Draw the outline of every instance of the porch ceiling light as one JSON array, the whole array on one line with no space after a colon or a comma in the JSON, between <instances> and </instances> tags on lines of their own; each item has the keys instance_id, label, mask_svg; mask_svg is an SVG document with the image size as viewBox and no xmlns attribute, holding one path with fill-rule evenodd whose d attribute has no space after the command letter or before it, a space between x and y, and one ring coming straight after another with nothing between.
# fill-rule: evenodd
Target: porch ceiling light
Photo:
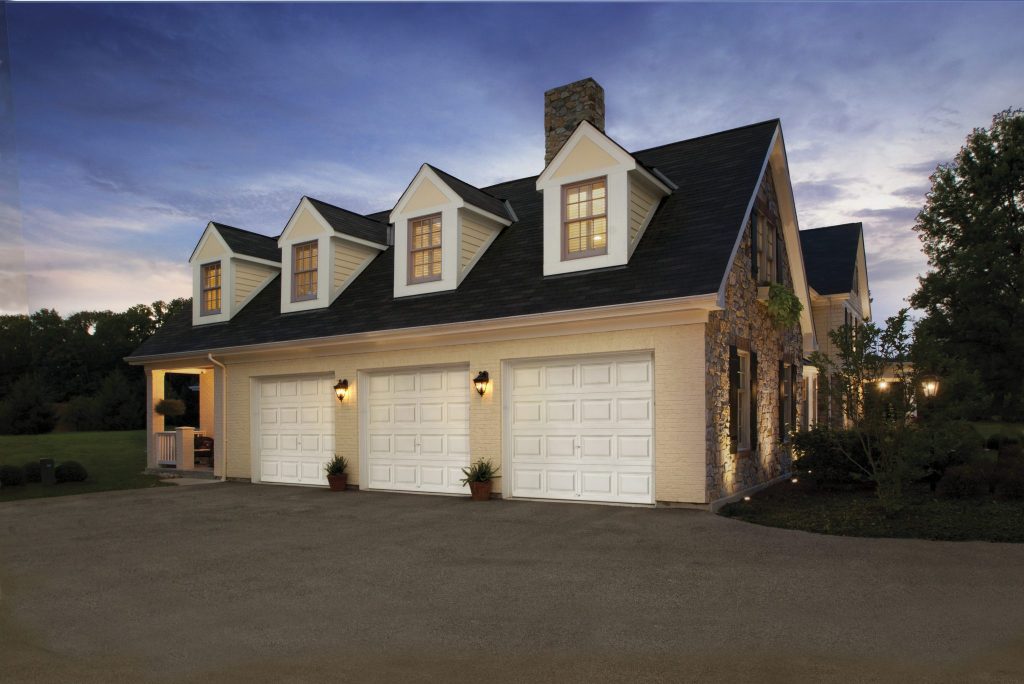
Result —
<instances>
[{"instance_id":1,"label":"porch ceiling light","mask_svg":"<svg viewBox=\"0 0 1024 684\"><path fill-rule=\"evenodd\" d=\"M922 391L925 397L932 398L936 396L939 388L939 380L937 376L933 375L926 375L922 377L921 382Z\"/></svg>"},{"instance_id":2,"label":"porch ceiling light","mask_svg":"<svg viewBox=\"0 0 1024 684\"><path fill-rule=\"evenodd\" d=\"M879 390L884 391L888 390L889 386L889 382L885 380L880 380L877 385Z\"/></svg>"},{"instance_id":3,"label":"porch ceiling light","mask_svg":"<svg viewBox=\"0 0 1024 684\"><path fill-rule=\"evenodd\" d=\"M348 392L349 385L347 379L341 379L334 387L334 389L338 400L343 402Z\"/></svg>"},{"instance_id":4,"label":"porch ceiling light","mask_svg":"<svg viewBox=\"0 0 1024 684\"><path fill-rule=\"evenodd\" d=\"M482 397L486 392L489 381L489 375L488 371L484 370L478 372L477 376L474 378L473 383L476 390Z\"/></svg>"}]
</instances>

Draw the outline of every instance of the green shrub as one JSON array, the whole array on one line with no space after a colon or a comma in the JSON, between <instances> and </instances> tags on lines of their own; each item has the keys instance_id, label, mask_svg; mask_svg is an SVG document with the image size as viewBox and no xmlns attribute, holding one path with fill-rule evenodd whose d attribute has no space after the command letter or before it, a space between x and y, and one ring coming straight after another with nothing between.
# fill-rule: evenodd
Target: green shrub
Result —
<instances>
[{"instance_id":1,"label":"green shrub","mask_svg":"<svg viewBox=\"0 0 1024 684\"><path fill-rule=\"evenodd\" d=\"M814 482L820 487L827 487L864 481L869 466L856 434L851 431L833 429L819 424L810 430L795 433L793 438L794 468L801 476Z\"/></svg>"},{"instance_id":2,"label":"green shrub","mask_svg":"<svg viewBox=\"0 0 1024 684\"><path fill-rule=\"evenodd\" d=\"M39 434L51 432L56 422L56 414L42 390L42 381L32 376L24 376L12 384L7 395L0 403L0 434Z\"/></svg>"},{"instance_id":3,"label":"green shrub","mask_svg":"<svg viewBox=\"0 0 1024 684\"><path fill-rule=\"evenodd\" d=\"M327 475L339 476L345 474L348 464L345 458L336 454L331 460L326 463L324 468Z\"/></svg>"},{"instance_id":4,"label":"green shrub","mask_svg":"<svg viewBox=\"0 0 1024 684\"><path fill-rule=\"evenodd\" d=\"M85 481L88 476L85 467L75 461L66 461L58 465L55 469L55 478L58 483Z\"/></svg>"},{"instance_id":5,"label":"green shrub","mask_svg":"<svg viewBox=\"0 0 1024 684\"><path fill-rule=\"evenodd\" d=\"M996 492L1002 498L1006 499L1019 500L1024 499L1024 465L1000 471L998 482L996 486Z\"/></svg>"},{"instance_id":6,"label":"green shrub","mask_svg":"<svg viewBox=\"0 0 1024 684\"><path fill-rule=\"evenodd\" d=\"M986 449L998 451L1005 438L1002 434L994 433L987 438L985 442Z\"/></svg>"},{"instance_id":7,"label":"green shrub","mask_svg":"<svg viewBox=\"0 0 1024 684\"><path fill-rule=\"evenodd\" d=\"M462 469L464 477L461 481L463 485L467 485L471 482L487 482L498 477L497 473L499 469L493 466L489 461L481 459L475 462L470 466Z\"/></svg>"},{"instance_id":8,"label":"green shrub","mask_svg":"<svg viewBox=\"0 0 1024 684\"><path fill-rule=\"evenodd\" d=\"M41 466L38 460L34 461L30 461L24 464L23 470L26 482L36 483L41 482Z\"/></svg>"},{"instance_id":9,"label":"green shrub","mask_svg":"<svg viewBox=\"0 0 1024 684\"><path fill-rule=\"evenodd\" d=\"M994 469L991 464L979 463L968 464L955 466L947 469L938 484L938 492L943 496L950 498L969 498L989 493L994 482Z\"/></svg>"},{"instance_id":10,"label":"green shrub","mask_svg":"<svg viewBox=\"0 0 1024 684\"><path fill-rule=\"evenodd\" d=\"M74 431L85 431L102 430L102 425L99 416L99 411L95 397L77 396L71 399L65 407L62 417L62 428Z\"/></svg>"},{"instance_id":11,"label":"green shrub","mask_svg":"<svg viewBox=\"0 0 1024 684\"><path fill-rule=\"evenodd\" d=\"M23 469L15 466L7 465L2 465L0 468L0 485L5 487L18 486L25 484L25 473Z\"/></svg>"}]
</instances>

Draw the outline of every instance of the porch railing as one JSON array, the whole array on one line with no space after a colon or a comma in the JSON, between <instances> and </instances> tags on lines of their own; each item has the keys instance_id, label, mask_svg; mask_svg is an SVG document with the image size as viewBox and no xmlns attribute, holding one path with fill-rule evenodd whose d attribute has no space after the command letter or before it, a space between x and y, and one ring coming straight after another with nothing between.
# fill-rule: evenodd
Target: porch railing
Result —
<instances>
[{"instance_id":1,"label":"porch railing","mask_svg":"<svg viewBox=\"0 0 1024 684\"><path fill-rule=\"evenodd\" d=\"M172 431L155 433L155 440L154 444L156 453L156 458L157 464L162 466L173 465L177 465L176 451L176 432Z\"/></svg>"}]
</instances>

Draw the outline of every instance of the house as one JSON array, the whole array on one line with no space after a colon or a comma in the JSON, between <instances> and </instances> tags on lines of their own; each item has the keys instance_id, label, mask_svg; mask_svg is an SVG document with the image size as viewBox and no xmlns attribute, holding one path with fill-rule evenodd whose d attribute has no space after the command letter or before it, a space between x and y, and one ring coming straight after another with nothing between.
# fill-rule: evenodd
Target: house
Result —
<instances>
[{"instance_id":1,"label":"house","mask_svg":"<svg viewBox=\"0 0 1024 684\"><path fill-rule=\"evenodd\" d=\"M789 471L789 434L804 421L805 356L817 348L812 291L797 221L781 124L777 119L639 151L627 151L604 133L604 91L593 79L587 79L545 92L546 155L540 175L481 188L425 163L390 210L362 215L304 196L276 239L210 222L191 257L194 291L192 312L169 321L128 358L146 369L150 467L193 468L191 431L165 432L156 406L166 373L199 373L202 407L199 430L214 439L213 472L218 476L269 483L324 485L323 462L336 452L350 460L350 483L364 489L462 495L461 470L472 459L487 458L502 468L496 489L503 497L640 504L716 504L779 478ZM776 328L765 305L771 282L793 291L804 307L796 325Z\"/></svg>"},{"instance_id":2,"label":"house","mask_svg":"<svg viewBox=\"0 0 1024 684\"><path fill-rule=\"evenodd\" d=\"M799 232L810 293L811 310L820 353L836 359L837 351L828 333L847 325L855 327L871 319L871 305L862 224L858 222L805 230ZM819 391L817 373L811 369L805 382L805 422L812 425L819 421L834 424L846 423L842 409L828 401L828 391Z\"/></svg>"}]
</instances>

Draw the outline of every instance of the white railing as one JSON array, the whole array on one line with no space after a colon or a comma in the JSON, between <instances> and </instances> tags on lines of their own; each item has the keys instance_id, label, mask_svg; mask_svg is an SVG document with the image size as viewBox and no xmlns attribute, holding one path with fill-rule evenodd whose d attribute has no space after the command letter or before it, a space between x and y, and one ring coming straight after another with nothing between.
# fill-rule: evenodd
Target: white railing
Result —
<instances>
[{"instance_id":1,"label":"white railing","mask_svg":"<svg viewBox=\"0 0 1024 684\"><path fill-rule=\"evenodd\" d=\"M173 430L168 432L156 432L154 442L156 453L156 460L158 465L177 465L176 452L176 434Z\"/></svg>"}]
</instances>

